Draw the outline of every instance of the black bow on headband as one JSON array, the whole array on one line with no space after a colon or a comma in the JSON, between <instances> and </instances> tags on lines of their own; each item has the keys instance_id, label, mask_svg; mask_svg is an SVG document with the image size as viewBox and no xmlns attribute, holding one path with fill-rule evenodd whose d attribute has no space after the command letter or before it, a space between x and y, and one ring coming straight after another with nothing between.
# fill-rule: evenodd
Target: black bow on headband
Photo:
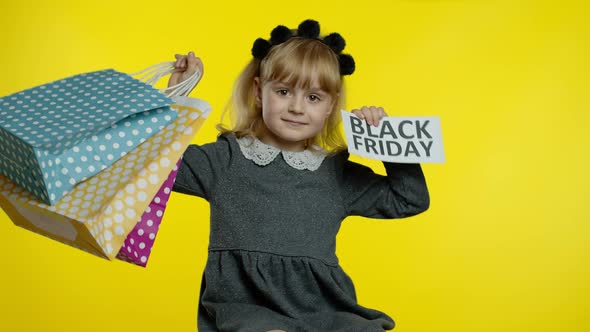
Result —
<instances>
[{"instance_id":1,"label":"black bow on headband","mask_svg":"<svg viewBox=\"0 0 590 332\"><path fill-rule=\"evenodd\" d=\"M337 33L332 33L326 36L321 40L319 36L320 30L319 22L312 20L305 20L299 25L295 34L288 28L282 25L277 26L272 30L270 40L266 40L262 38L255 39L251 52L254 58L262 60L268 53L273 46L278 45L285 42L292 37L298 37L318 40L328 46L336 54L338 58L341 75L349 75L353 73L355 69L355 62L351 55L341 53L345 46L345 41L341 35Z\"/></svg>"}]
</instances>

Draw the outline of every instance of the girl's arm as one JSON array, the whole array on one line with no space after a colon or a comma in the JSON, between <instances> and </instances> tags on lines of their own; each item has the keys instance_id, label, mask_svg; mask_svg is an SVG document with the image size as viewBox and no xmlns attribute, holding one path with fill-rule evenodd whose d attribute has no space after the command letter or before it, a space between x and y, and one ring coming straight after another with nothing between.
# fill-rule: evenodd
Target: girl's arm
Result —
<instances>
[{"instance_id":1,"label":"girl's arm","mask_svg":"<svg viewBox=\"0 0 590 332\"><path fill-rule=\"evenodd\" d=\"M372 218L390 219L407 217L418 214L428 209L430 201L427 187L424 175L419 164L383 163L387 172L387 176L376 174L369 167L346 160L342 169L342 198L347 211L347 215L357 215Z\"/></svg>"},{"instance_id":2,"label":"girl's arm","mask_svg":"<svg viewBox=\"0 0 590 332\"><path fill-rule=\"evenodd\" d=\"M221 178L224 171L229 165L231 156L230 152L229 143L226 137L220 136L216 142L202 145L190 145L184 153L182 159L176 179L173 187L173 191L201 197L209 200L217 182Z\"/></svg>"},{"instance_id":3,"label":"girl's arm","mask_svg":"<svg viewBox=\"0 0 590 332\"><path fill-rule=\"evenodd\" d=\"M183 155L174 185L173 190L178 192L202 197L208 199L216 177L217 169L223 162L225 149L223 141L201 146L195 145L190 145ZM195 57L192 51L186 55L178 54L175 55L175 68L170 77L168 83L168 88L184 81L190 77L198 70L203 74L203 64L200 58Z\"/></svg>"},{"instance_id":4,"label":"girl's arm","mask_svg":"<svg viewBox=\"0 0 590 332\"><path fill-rule=\"evenodd\" d=\"M388 176L377 175L368 167L346 160L342 167L342 196L348 215L358 215L373 218L399 218L411 216L422 212L428 209L430 201L425 177L419 164L406 164L383 162ZM351 111L358 117L364 119L371 125L377 126L379 122L386 114L381 107L364 107Z\"/></svg>"}]
</instances>

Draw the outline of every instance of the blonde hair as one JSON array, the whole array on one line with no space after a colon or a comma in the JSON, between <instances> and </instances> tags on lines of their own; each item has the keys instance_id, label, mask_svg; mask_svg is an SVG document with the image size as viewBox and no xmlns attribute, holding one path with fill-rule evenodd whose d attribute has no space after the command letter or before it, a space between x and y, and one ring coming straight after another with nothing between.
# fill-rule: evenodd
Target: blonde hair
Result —
<instances>
[{"instance_id":1,"label":"blonde hair","mask_svg":"<svg viewBox=\"0 0 590 332\"><path fill-rule=\"evenodd\" d=\"M316 79L322 89L332 97L333 105L324 127L317 136L308 140L308 145L314 144L320 146L329 152L333 153L346 148L346 144L339 130L339 125L341 121L340 110L344 103L344 85L339 69L339 64L337 56L328 46L317 40L294 37L281 44L274 46L263 60L253 58L242 71L235 83L231 100L222 115L222 119L229 108L233 116L233 125L231 129L226 129L221 123L217 127L221 133L233 133L236 137L251 136L256 136L263 124L261 107L256 105L254 90L254 79L259 76L261 84L271 81L283 81L295 86L309 88L314 80Z\"/></svg>"}]
</instances>

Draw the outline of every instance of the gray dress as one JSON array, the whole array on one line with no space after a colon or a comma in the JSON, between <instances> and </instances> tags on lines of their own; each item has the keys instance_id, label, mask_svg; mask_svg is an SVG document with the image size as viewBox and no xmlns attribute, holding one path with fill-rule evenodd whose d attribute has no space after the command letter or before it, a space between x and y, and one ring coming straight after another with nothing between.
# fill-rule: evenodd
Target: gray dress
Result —
<instances>
[{"instance_id":1,"label":"gray dress","mask_svg":"<svg viewBox=\"0 0 590 332\"><path fill-rule=\"evenodd\" d=\"M326 157L315 171L295 169L280 154L264 167L245 157L234 135L221 135L216 142L200 146L192 145L186 150L174 187L175 191L205 198L209 201L211 214L209 253L201 285L198 318L198 332L260 332L277 329L293 332L364 332L390 330L395 326L393 320L382 312L360 306L357 302L353 283L339 265L335 252L337 234L344 217L355 215L376 218L400 218L417 214L428 208L429 197L424 177L419 165L384 163L388 176L377 175L368 167L349 161L346 151Z\"/></svg>"}]
</instances>

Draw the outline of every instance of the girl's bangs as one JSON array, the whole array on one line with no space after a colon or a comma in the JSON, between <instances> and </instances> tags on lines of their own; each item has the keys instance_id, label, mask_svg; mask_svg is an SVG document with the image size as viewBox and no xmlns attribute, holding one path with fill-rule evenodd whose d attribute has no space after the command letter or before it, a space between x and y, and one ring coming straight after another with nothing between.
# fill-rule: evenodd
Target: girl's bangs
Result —
<instances>
[{"instance_id":1,"label":"girl's bangs","mask_svg":"<svg viewBox=\"0 0 590 332\"><path fill-rule=\"evenodd\" d=\"M275 81L287 83L287 84L308 89L314 87L313 84L319 84L319 88L333 95L339 94L341 87L341 79L336 55L325 45L319 41L307 39L293 38L292 39L272 49L267 58L262 65L260 76L263 81Z\"/></svg>"}]
</instances>

